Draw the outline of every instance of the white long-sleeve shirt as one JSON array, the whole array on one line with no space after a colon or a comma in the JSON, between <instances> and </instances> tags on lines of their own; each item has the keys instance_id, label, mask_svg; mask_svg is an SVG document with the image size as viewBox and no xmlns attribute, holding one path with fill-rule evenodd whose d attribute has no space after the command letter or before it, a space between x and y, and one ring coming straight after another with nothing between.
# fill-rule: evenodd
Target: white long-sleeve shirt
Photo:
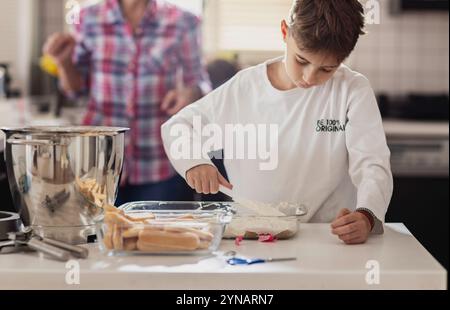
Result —
<instances>
[{"instance_id":1,"label":"white long-sleeve shirt","mask_svg":"<svg viewBox=\"0 0 450 310\"><path fill-rule=\"evenodd\" d=\"M183 109L162 126L162 133L165 149L174 167L181 176L185 177L188 170L200 164L213 164L207 156L179 155L180 141L188 143L192 149L205 145L208 136L203 135L198 125L200 117L202 126L214 123L217 130L208 132L222 132L222 137L215 140L217 144L209 149L224 147L225 154L230 145L232 149L247 148L250 140L239 140L236 136L234 145L225 143L227 126L239 124L256 128L258 142L265 141L268 150L271 134L266 130L265 138L257 129L263 125L274 125L278 129L276 145L271 159L249 156L242 158L232 152L223 161L235 194L252 200L270 203L289 202L298 202L306 206L308 213L303 220L313 222L331 222L342 208L356 209L363 208L370 210L376 218L376 230L380 232L392 194L393 182L390 167L390 152L387 145L380 114L373 91L368 80L362 75L341 64L332 78L323 85L306 89L299 88L286 91L281 91L273 87L267 75L267 65L281 59L275 59L242 71L225 84L200 100Z\"/></svg>"}]
</instances>

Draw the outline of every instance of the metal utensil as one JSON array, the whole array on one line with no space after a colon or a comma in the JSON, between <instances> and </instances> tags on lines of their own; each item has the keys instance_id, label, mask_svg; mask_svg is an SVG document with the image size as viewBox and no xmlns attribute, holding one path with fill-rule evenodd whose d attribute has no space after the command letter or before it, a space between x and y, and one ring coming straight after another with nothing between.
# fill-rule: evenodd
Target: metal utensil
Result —
<instances>
[{"instance_id":1,"label":"metal utensil","mask_svg":"<svg viewBox=\"0 0 450 310\"><path fill-rule=\"evenodd\" d=\"M5 241L0 241L0 254L6 254L19 252L23 247L17 246L15 241L13 240L7 240Z\"/></svg>"},{"instance_id":2,"label":"metal utensil","mask_svg":"<svg viewBox=\"0 0 450 310\"><path fill-rule=\"evenodd\" d=\"M41 238L40 240L46 244L50 245L69 251L72 256L79 258L83 258L83 259L88 257L89 253L88 249L78 246L73 245L59 241L47 238Z\"/></svg>"},{"instance_id":3,"label":"metal utensil","mask_svg":"<svg viewBox=\"0 0 450 310\"><path fill-rule=\"evenodd\" d=\"M24 231L18 232L13 232L8 234L10 242L5 242L3 246L0 243L0 248L4 248L14 245L15 249L6 249L7 253L14 252L18 252L20 248L27 247L46 254L55 259L62 261L67 261L72 256L79 258L86 258L88 255L88 249L78 246L76 246L59 241L41 237L33 233L30 228L26 228Z\"/></svg>"},{"instance_id":4,"label":"metal utensil","mask_svg":"<svg viewBox=\"0 0 450 310\"><path fill-rule=\"evenodd\" d=\"M118 183L124 157L125 133L128 129L115 127L76 126L72 127L46 127L2 128L5 133L5 158L9 183L15 206L25 226L30 226L42 236L73 244L86 243L88 234L92 234L97 220L101 219L103 213L101 206L105 203L113 204L117 194ZM96 187L84 189L97 197L95 188L101 188L104 199L97 201L87 202L78 184L80 180L94 180Z\"/></svg>"},{"instance_id":5,"label":"metal utensil","mask_svg":"<svg viewBox=\"0 0 450 310\"><path fill-rule=\"evenodd\" d=\"M15 245L21 246L25 246L42 253L46 254L55 259L61 261L68 261L70 257L70 252L64 250L54 246L45 243L41 241L35 237L31 237L27 236L27 234L23 232L9 234L9 239L15 243Z\"/></svg>"},{"instance_id":6,"label":"metal utensil","mask_svg":"<svg viewBox=\"0 0 450 310\"><path fill-rule=\"evenodd\" d=\"M245 258L234 257L227 259L227 263L231 265L249 265L261 263L271 262L292 261L298 259L295 257L273 258L255 258L249 259Z\"/></svg>"}]
</instances>

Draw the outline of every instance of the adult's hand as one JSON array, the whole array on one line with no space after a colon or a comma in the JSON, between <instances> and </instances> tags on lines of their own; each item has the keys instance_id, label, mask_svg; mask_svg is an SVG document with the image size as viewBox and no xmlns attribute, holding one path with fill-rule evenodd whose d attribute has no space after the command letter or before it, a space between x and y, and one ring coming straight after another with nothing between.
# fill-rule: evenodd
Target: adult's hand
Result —
<instances>
[{"instance_id":1,"label":"adult's hand","mask_svg":"<svg viewBox=\"0 0 450 310\"><path fill-rule=\"evenodd\" d=\"M55 62L59 66L64 66L72 63L72 57L76 43L75 39L72 35L63 33L55 33L48 38L45 43L43 49L43 53L50 56Z\"/></svg>"},{"instance_id":2,"label":"adult's hand","mask_svg":"<svg viewBox=\"0 0 450 310\"><path fill-rule=\"evenodd\" d=\"M197 87L190 87L179 90L173 90L169 91L163 100L161 105L161 109L171 116L179 112L183 108L199 99L201 96L201 90Z\"/></svg>"}]
</instances>

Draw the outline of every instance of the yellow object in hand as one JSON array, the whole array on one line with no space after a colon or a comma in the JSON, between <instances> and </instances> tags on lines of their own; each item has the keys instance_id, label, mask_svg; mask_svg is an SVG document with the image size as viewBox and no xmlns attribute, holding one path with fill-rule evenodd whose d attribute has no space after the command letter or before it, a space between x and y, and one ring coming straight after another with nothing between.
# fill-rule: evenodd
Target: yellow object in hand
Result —
<instances>
[{"instance_id":1,"label":"yellow object in hand","mask_svg":"<svg viewBox=\"0 0 450 310\"><path fill-rule=\"evenodd\" d=\"M57 77L58 75L58 67L54 60L53 60L51 56L47 55L43 55L40 59L40 68L44 71L48 73L53 76Z\"/></svg>"}]
</instances>

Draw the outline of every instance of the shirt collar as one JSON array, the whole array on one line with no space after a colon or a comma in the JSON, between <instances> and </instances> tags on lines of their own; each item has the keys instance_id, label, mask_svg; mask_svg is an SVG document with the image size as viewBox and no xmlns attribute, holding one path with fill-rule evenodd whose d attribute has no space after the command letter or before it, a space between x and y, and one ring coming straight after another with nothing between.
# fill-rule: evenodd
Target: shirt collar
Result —
<instances>
[{"instance_id":1,"label":"shirt collar","mask_svg":"<svg viewBox=\"0 0 450 310\"><path fill-rule=\"evenodd\" d=\"M102 9L102 18L105 23L113 24L116 23L125 23L125 19L123 16L119 1L120 0L105 0ZM142 20L146 23L150 23L155 22L158 15L157 12L160 5L157 0L150 0L147 6L146 11Z\"/></svg>"}]
</instances>

